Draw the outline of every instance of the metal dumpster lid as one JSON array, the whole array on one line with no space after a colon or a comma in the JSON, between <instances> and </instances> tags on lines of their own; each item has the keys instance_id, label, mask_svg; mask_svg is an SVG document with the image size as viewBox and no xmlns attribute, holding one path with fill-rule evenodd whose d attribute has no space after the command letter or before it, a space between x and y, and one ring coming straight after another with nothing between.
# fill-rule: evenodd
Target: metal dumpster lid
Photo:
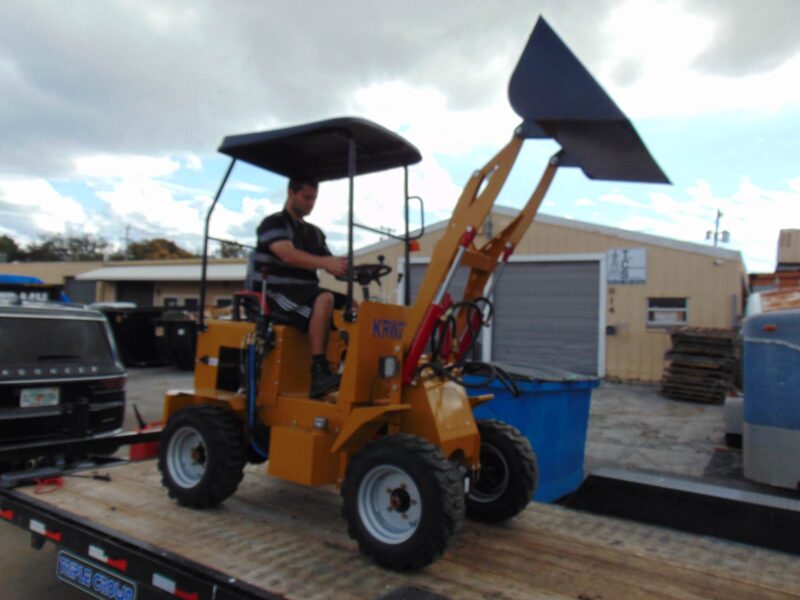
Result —
<instances>
[{"instance_id":1,"label":"metal dumpster lid","mask_svg":"<svg viewBox=\"0 0 800 600\"><path fill-rule=\"evenodd\" d=\"M596 381L600 378L594 375L582 374L554 367L530 366L524 366L501 362L497 362L493 361L492 364L504 371L515 380L562 382Z\"/></svg>"},{"instance_id":2,"label":"metal dumpster lid","mask_svg":"<svg viewBox=\"0 0 800 600\"><path fill-rule=\"evenodd\" d=\"M508 92L509 100L516 113L524 119L518 134L527 138L554 138L562 147L565 152L560 164L580 167L588 178L597 179L661 183L671 183L651 155L628 119L544 19L540 17L519 60L510 80Z\"/></svg>"}]
</instances>

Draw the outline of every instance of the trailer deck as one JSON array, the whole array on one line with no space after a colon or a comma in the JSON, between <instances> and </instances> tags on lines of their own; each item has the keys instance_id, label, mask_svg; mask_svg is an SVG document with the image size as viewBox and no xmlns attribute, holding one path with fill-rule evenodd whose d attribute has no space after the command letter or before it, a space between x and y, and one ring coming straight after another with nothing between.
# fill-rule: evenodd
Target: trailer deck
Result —
<instances>
[{"instance_id":1,"label":"trailer deck","mask_svg":"<svg viewBox=\"0 0 800 600\"><path fill-rule=\"evenodd\" d=\"M181 508L167 498L154 461L112 468L110 482L69 478L63 488L45 496L36 496L31 488L0 492L0 513L5 519L33 532L36 539L57 543L66 557L79 559L136 582L137 598L356 598L376 598L410 588L450 598L640 598L800 598L800 558L794 555L536 503L506 525L492 526L468 521L442 559L420 573L402 574L380 569L362 555L346 534L339 497L332 488L328 492L301 487L265 476L261 467L250 467L239 491L216 510L197 511Z\"/></svg>"}]
</instances>

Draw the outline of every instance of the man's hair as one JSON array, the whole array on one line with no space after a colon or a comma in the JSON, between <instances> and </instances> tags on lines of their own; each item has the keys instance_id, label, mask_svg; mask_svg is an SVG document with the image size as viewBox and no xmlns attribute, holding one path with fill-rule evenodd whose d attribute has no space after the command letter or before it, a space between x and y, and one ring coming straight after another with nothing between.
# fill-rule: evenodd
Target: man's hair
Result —
<instances>
[{"instance_id":1,"label":"man's hair","mask_svg":"<svg viewBox=\"0 0 800 600\"><path fill-rule=\"evenodd\" d=\"M300 175L289 178L288 189L295 193L299 192L304 186L309 186L316 190L318 189L319 183L315 178L305 175Z\"/></svg>"}]
</instances>

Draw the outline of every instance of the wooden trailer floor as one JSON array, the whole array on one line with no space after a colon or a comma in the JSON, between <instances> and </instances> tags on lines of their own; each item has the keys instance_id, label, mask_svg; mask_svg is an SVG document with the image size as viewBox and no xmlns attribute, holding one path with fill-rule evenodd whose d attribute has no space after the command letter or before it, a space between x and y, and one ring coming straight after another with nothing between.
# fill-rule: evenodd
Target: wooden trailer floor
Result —
<instances>
[{"instance_id":1,"label":"wooden trailer floor","mask_svg":"<svg viewBox=\"0 0 800 600\"><path fill-rule=\"evenodd\" d=\"M154 461L110 469L111 482L69 478L62 489L37 499L228 574L256 586L290 598L375 598L404 586L414 586L452 598L566 598L588 600L635 598L800 598L800 558L778 552L569 510L558 506L534 504L510 522L496 527L467 521L444 557L421 573L400 574L380 569L360 554L346 533L339 496L331 489L308 489L264 476L262 467L251 467L237 493L216 510L197 511L181 508L168 499Z\"/></svg>"}]
</instances>

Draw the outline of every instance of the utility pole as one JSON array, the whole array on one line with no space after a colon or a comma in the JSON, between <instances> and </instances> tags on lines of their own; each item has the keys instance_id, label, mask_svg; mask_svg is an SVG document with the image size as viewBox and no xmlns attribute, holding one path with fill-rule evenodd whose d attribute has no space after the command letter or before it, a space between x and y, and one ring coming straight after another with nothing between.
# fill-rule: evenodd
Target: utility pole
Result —
<instances>
[{"instance_id":1,"label":"utility pole","mask_svg":"<svg viewBox=\"0 0 800 600\"><path fill-rule=\"evenodd\" d=\"M125 231L125 235L124 239L125 245L124 256L124 260L129 260L129 254L130 232L131 226L126 224Z\"/></svg>"},{"instance_id":2,"label":"utility pole","mask_svg":"<svg viewBox=\"0 0 800 600\"><path fill-rule=\"evenodd\" d=\"M715 223L715 227L714 231L708 230L706 233L706 240L713 240L714 247L717 247L719 243L728 243L730 240L730 233L726 230L721 232L719 231L720 223L723 214L718 208Z\"/></svg>"}]
</instances>

